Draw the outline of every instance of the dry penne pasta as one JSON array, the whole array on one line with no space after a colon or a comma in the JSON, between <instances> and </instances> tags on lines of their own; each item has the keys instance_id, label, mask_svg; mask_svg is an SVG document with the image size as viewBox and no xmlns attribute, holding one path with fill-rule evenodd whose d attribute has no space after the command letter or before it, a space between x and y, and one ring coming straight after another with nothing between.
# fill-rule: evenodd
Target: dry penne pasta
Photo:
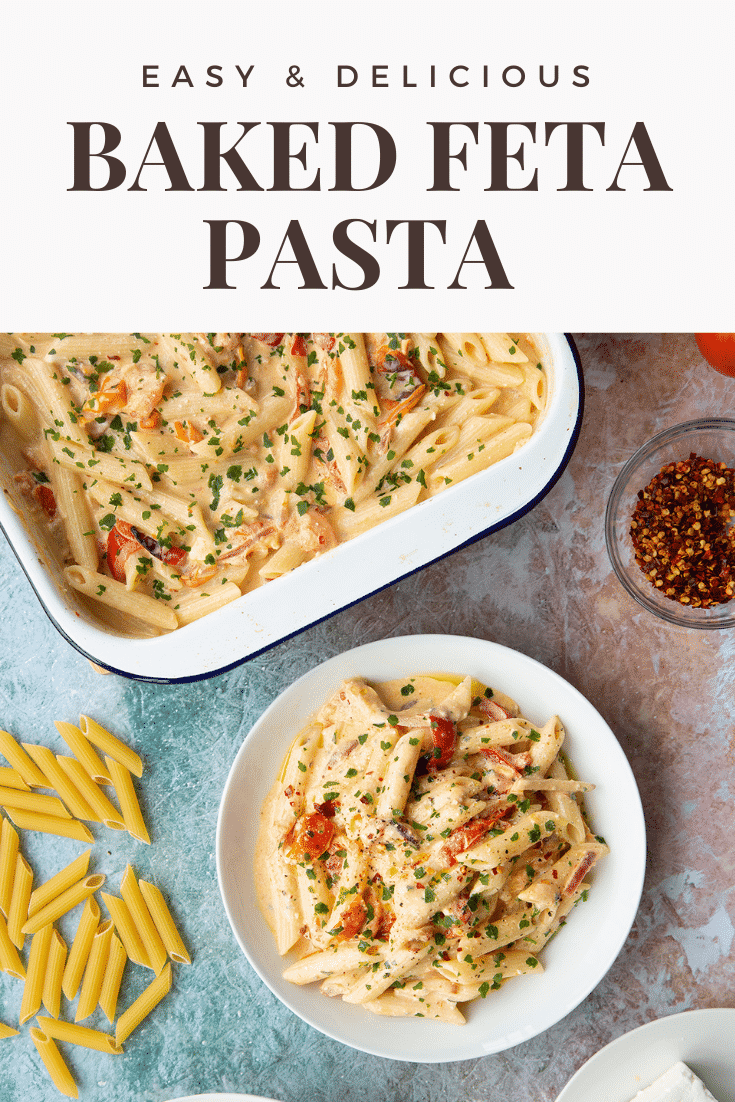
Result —
<instances>
[{"instance_id":1,"label":"dry penne pasta","mask_svg":"<svg viewBox=\"0 0 735 1102\"><path fill-rule=\"evenodd\" d=\"M113 930L113 924L111 920L106 920L100 924L95 932L82 982L75 1019L78 1022L90 1016L97 1006L108 961Z\"/></svg>"},{"instance_id":2,"label":"dry penne pasta","mask_svg":"<svg viewBox=\"0 0 735 1102\"><path fill-rule=\"evenodd\" d=\"M30 787L23 779L18 771L10 767L3 767L0 767L0 785L9 788L14 788L28 791Z\"/></svg>"},{"instance_id":3,"label":"dry penne pasta","mask_svg":"<svg viewBox=\"0 0 735 1102\"><path fill-rule=\"evenodd\" d=\"M172 980L170 963L167 963L163 969L129 1008L120 1015L117 1021L115 1031L115 1039L118 1045L122 1044L159 1002L163 999L170 989Z\"/></svg>"},{"instance_id":4,"label":"dry penne pasta","mask_svg":"<svg viewBox=\"0 0 735 1102\"><path fill-rule=\"evenodd\" d=\"M64 721L55 721L55 725L60 735L76 758L82 765L93 781L99 784L112 784L109 773L104 764L80 730L72 724Z\"/></svg>"},{"instance_id":5,"label":"dry penne pasta","mask_svg":"<svg viewBox=\"0 0 735 1102\"><path fill-rule=\"evenodd\" d=\"M43 1030L32 1026L29 1031L32 1040L54 1084L63 1095L73 1098L78 1098L78 1089L71 1073L53 1039L46 1034Z\"/></svg>"},{"instance_id":6,"label":"dry penne pasta","mask_svg":"<svg viewBox=\"0 0 735 1102\"><path fill-rule=\"evenodd\" d=\"M21 1026L37 1013L41 1006L44 980L46 972L49 951L53 929L49 923L34 934L31 944L28 960L27 974L24 986L19 1019Z\"/></svg>"},{"instance_id":7,"label":"dry penne pasta","mask_svg":"<svg viewBox=\"0 0 735 1102\"><path fill-rule=\"evenodd\" d=\"M0 1022L0 1039L5 1039L19 1034L19 1031L3 1022Z\"/></svg>"},{"instance_id":8,"label":"dry penne pasta","mask_svg":"<svg viewBox=\"0 0 735 1102\"><path fill-rule=\"evenodd\" d=\"M87 873L91 852L90 848L73 861L32 891L29 903L28 916L30 918L54 899L84 877Z\"/></svg>"},{"instance_id":9,"label":"dry penne pasta","mask_svg":"<svg viewBox=\"0 0 735 1102\"><path fill-rule=\"evenodd\" d=\"M111 1054L121 1054L123 1050L112 1035L87 1027L39 1015L37 1020L42 1031L50 1038Z\"/></svg>"},{"instance_id":10,"label":"dry penne pasta","mask_svg":"<svg viewBox=\"0 0 735 1102\"><path fill-rule=\"evenodd\" d=\"M0 969L15 978L26 979L26 969L18 953L17 947L10 938L6 921L4 917L0 914Z\"/></svg>"},{"instance_id":11,"label":"dry penne pasta","mask_svg":"<svg viewBox=\"0 0 735 1102\"><path fill-rule=\"evenodd\" d=\"M9 936L13 944L19 949L23 948L25 937L23 928L27 918L33 880L33 872L29 864L22 854L17 853L13 886L7 917L7 927Z\"/></svg>"},{"instance_id":12,"label":"dry penne pasta","mask_svg":"<svg viewBox=\"0 0 735 1102\"><path fill-rule=\"evenodd\" d=\"M34 792L0 788L0 806L54 817L71 819L70 813L58 798Z\"/></svg>"},{"instance_id":13,"label":"dry penne pasta","mask_svg":"<svg viewBox=\"0 0 735 1102\"><path fill-rule=\"evenodd\" d=\"M12 766L29 786L48 787L48 780L24 750L8 732L0 729L0 751Z\"/></svg>"},{"instance_id":14,"label":"dry penne pasta","mask_svg":"<svg viewBox=\"0 0 735 1102\"><path fill-rule=\"evenodd\" d=\"M591 785L570 779L558 758L565 732L556 716L539 728L523 716L514 700L467 677L436 674L371 684L358 677L342 682L295 741L262 810L255 860L257 897L282 955L296 950L283 976L297 985L318 982L323 993L389 1016L418 1016L461 1024L465 1019L458 1005L486 996L512 977L543 971L537 954L586 891L588 873L608 847L592 836L579 801ZM572 826L581 823L585 838L573 844ZM461 334L467 355L471 338Z\"/></svg>"},{"instance_id":15,"label":"dry penne pasta","mask_svg":"<svg viewBox=\"0 0 735 1102\"><path fill-rule=\"evenodd\" d=\"M83 823L75 819L58 817L9 807L8 814L14 824L22 829L71 838L87 843L92 843L94 839L91 833Z\"/></svg>"},{"instance_id":16,"label":"dry penne pasta","mask_svg":"<svg viewBox=\"0 0 735 1102\"><path fill-rule=\"evenodd\" d=\"M39 524L63 522L65 542L50 528L67 583L87 610L112 627L125 617L126 631L145 636L182 628L262 584L277 584L284 574L514 452L540 423L549 400L541 341L532 334L344 333L245 333L124 335L4 334L0 351L0 402L27 466L17 472L15 491ZM446 462L471 407L471 416L489 422L501 415L516 433L486 444L484 429L472 460ZM207 599L187 600L184 593L213 582ZM431 475L442 461L446 466L441 477Z\"/></svg>"},{"instance_id":17,"label":"dry penne pasta","mask_svg":"<svg viewBox=\"0 0 735 1102\"><path fill-rule=\"evenodd\" d=\"M105 880L105 876L101 874L92 874L81 879L66 889L27 919L22 928L24 934L32 934L47 924L53 922L71 910L81 902L85 901L99 889Z\"/></svg>"},{"instance_id":18,"label":"dry penne pasta","mask_svg":"<svg viewBox=\"0 0 735 1102\"><path fill-rule=\"evenodd\" d=\"M131 960L146 967L151 968L150 959L126 902L122 899L105 893L101 893L106 906L113 920L114 924L128 956Z\"/></svg>"},{"instance_id":19,"label":"dry penne pasta","mask_svg":"<svg viewBox=\"0 0 735 1102\"><path fill-rule=\"evenodd\" d=\"M113 933L110 941L109 952L99 996L99 1005L111 1023L115 1021L117 1003L121 981L128 957L121 940Z\"/></svg>"},{"instance_id":20,"label":"dry penne pasta","mask_svg":"<svg viewBox=\"0 0 735 1102\"><path fill-rule=\"evenodd\" d=\"M63 978L67 955L67 947L60 933L55 928L52 932L42 990L42 1001L47 1013L56 1018L59 1016L61 999Z\"/></svg>"},{"instance_id":21,"label":"dry penne pasta","mask_svg":"<svg viewBox=\"0 0 735 1102\"><path fill-rule=\"evenodd\" d=\"M120 883L120 889L123 900L127 906L139 936L144 946L149 961L149 965L158 976L165 964L168 955L142 894L132 866L128 865Z\"/></svg>"},{"instance_id":22,"label":"dry penne pasta","mask_svg":"<svg viewBox=\"0 0 735 1102\"><path fill-rule=\"evenodd\" d=\"M124 830L125 826L120 813L92 779L80 762L74 758L62 755L56 755L59 765L92 808L94 812L105 825L117 830Z\"/></svg>"},{"instance_id":23,"label":"dry penne pasta","mask_svg":"<svg viewBox=\"0 0 735 1102\"><path fill-rule=\"evenodd\" d=\"M23 747L36 764L41 768L48 779L45 783L56 790L75 818L90 821L98 822L99 818L61 767L52 751L47 747L39 745L24 743Z\"/></svg>"},{"instance_id":24,"label":"dry penne pasta","mask_svg":"<svg viewBox=\"0 0 735 1102\"><path fill-rule=\"evenodd\" d=\"M123 822L130 835L150 845L150 837L144 821L136 793L134 788L130 771L112 758L106 757L105 762L121 809Z\"/></svg>"},{"instance_id":25,"label":"dry penne pasta","mask_svg":"<svg viewBox=\"0 0 735 1102\"><path fill-rule=\"evenodd\" d=\"M100 920L100 909L93 895L87 898L84 909L83 909L66 963L62 981L62 990L67 999L72 1000L76 995L79 989L90 951L92 942Z\"/></svg>"},{"instance_id":26,"label":"dry penne pasta","mask_svg":"<svg viewBox=\"0 0 735 1102\"><path fill-rule=\"evenodd\" d=\"M19 842L18 835L9 820L3 817L0 838L0 910L7 919L12 892Z\"/></svg>"},{"instance_id":27,"label":"dry penne pasta","mask_svg":"<svg viewBox=\"0 0 735 1102\"><path fill-rule=\"evenodd\" d=\"M139 880L139 888L169 957L175 962L191 964L191 958L183 942L162 894L156 886L144 880Z\"/></svg>"},{"instance_id":28,"label":"dry penne pasta","mask_svg":"<svg viewBox=\"0 0 735 1102\"><path fill-rule=\"evenodd\" d=\"M88 716L81 714L78 726L89 742L96 746L106 755L124 766L137 777L141 777L143 772L143 764L139 755L95 720Z\"/></svg>"}]
</instances>

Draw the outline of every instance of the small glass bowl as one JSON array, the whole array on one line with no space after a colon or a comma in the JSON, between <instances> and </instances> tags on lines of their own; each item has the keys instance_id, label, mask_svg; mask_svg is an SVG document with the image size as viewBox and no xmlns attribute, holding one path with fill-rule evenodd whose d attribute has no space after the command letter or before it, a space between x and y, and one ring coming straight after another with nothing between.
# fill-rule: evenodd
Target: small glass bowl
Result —
<instances>
[{"instance_id":1,"label":"small glass bowl","mask_svg":"<svg viewBox=\"0 0 735 1102\"><path fill-rule=\"evenodd\" d=\"M667 463L688 459L692 452L735 468L735 419L707 418L687 422L662 431L640 448L624 466L613 485L606 510L605 531L608 554L617 577L625 589L641 606L661 619L675 625L703 629L721 629L735 627L735 599L710 608L693 608L663 596L648 580L636 562L630 531L631 520L637 501L637 495Z\"/></svg>"}]
</instances>

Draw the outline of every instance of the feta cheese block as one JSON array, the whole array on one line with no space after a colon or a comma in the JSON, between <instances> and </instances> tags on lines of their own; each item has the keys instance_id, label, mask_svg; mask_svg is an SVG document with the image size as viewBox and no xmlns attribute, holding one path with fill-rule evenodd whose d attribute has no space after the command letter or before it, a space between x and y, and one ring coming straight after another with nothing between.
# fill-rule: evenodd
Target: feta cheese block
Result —
<instances>
[{"instance_id":1,"label":"feta cheese block","mask_svg":"<svg viewBox=\"0 0 735 1102\"><path fill-rule=\"evenodd\" d=\"M650 1086L639 1092L631 1102L717 1102L701 1080L682 1062L678 1061L666 1072L654 1081Z\"/></svg>"}]
</instances>

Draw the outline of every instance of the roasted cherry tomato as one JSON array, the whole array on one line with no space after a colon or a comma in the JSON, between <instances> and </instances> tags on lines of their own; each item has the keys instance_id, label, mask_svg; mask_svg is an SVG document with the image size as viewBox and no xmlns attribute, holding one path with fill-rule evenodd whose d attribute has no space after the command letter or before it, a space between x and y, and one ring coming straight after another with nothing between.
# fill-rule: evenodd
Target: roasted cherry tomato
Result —
<instances>
[{"instance_id":1,"label":"roasted cherry tomato","mask_svg":"<svg viewBox=\"0 0 735 1102\"><path fill-rule=\"evenodd\" d=\"M699 351L711 367L725 376L735 377L735 333L695 333L695 338Z\"/></svg>"},{"instance_id":2,"label":"roasted cherry tomato","mask_svg":"<svg viewBox=\"0 0 735 1102\"><path fill-rule=\"evenodd\" d=\"M332 821L319 811L314 811L301 819L297 825L294 838L295 845L303 854L315 859L321 856L329 848L334 832Z\"/></svg>"},{"instance_id":3,"label":"roasted cherry tomato","mask_svg":"<svg viewBox=\"0 0 735 1102\"><path fill-rule=\"evenodd\" d=\"M285 333L253 333L252 337L258 340L272 348L274 348L281 344Z\"/></svg>"},{"instance_id":4,"label":"roasted cherry tomato","mask_svg":"<svg viewBox=\"0 0 735 1102\"><path fill-rule=\"evenodd\" d=\"M431 729L433 745L433 749L428 761L427 768L428 772L434 772L446 767L454 752L457 736L456 728L453 722L446 718L431 716Z\"/></svg>"},{"instance_id":5,"label":"roasted cherry tomato","mask_svg":"<svg viewBox=\"0 0 735 1102\"><path fill-rule=\"evenodd\" d=\"M109 531L107 539L107 561L111 574L117 581L125 582L125 563L130 554L139 551L141 546L132 533L132 528L127 522L119 520Z\"/></svg>"}]
</instances>

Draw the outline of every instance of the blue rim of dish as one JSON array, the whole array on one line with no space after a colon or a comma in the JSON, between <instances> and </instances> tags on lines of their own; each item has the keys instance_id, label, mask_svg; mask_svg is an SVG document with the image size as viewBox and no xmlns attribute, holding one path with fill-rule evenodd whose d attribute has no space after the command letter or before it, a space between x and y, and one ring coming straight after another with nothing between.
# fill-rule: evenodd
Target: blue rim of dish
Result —
<instances>
[{"instance_id":1,"label":"blue rim of dish","mask_svg":"<svg viewBox=\"0 0 735 1102\"><path fill-rule=\"evenodd\" d=\"M449 551L394 578L390 581L293 631L245 656L214 670L176 678L153 677L122 670L91 655L68 635L51 613L32 581L19 555L0 522L0 528L47 617L62 637L83 657L93 664L108 672L135 681L154 684L183 684L208 680L222 675L252 660L355 605L434 564L468 547L489 535L499 531L526 515L549 493L563 473L571 458L576 446L581 428L585 402L585 390L581 362L577 348L571 334L564 333L575 364L579 388L579 399L576 420L567 446L557 468L537 495L513 513L469 538Z\"/></svg>"}]
</instances>

